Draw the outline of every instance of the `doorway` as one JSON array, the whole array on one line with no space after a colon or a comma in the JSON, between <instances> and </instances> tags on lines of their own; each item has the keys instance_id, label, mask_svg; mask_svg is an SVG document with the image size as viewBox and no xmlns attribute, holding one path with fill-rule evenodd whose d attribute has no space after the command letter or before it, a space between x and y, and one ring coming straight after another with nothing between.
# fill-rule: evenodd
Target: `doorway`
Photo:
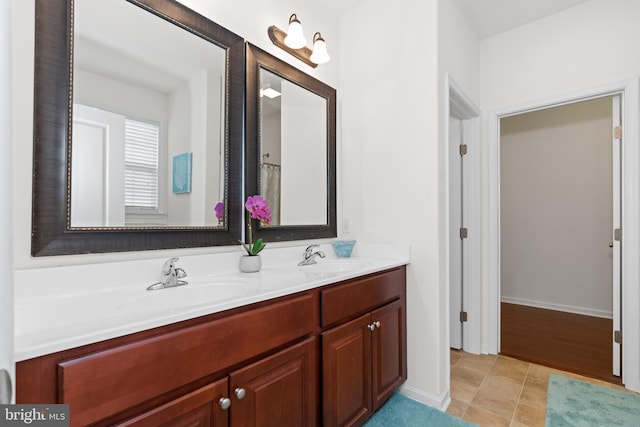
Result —
<instances>
[{"instance_id":1,"label":"doorway","mask_svg":"<svg viewBox=\"0 0 640 427\"><path fill-rule=\"evenodd\" d=\"M619 383L620 367L619 345L612 341L615 319L619 325L620 265L620 243L614 239L614 230L620 225L620 138L616 138L613 130L620 121L620 95L596 98L500 118L500 261L501 353L518 358Z\"/></svg>"},{"instance_id":2,"label":"doorway","mask_svg":"<svg viewBox=\"0 0 640 427\"><path fill-rule=\"evenodd\" d=\"M446 76L449 93L446 146L448 179L447 191L448 201L447 206L448 216L447 238L449 337L450 347L479 355L482 351L482 233L481 168L482 156L480 139L480 111L464 93L451 77Z\"/></svg>"}]
</instances>

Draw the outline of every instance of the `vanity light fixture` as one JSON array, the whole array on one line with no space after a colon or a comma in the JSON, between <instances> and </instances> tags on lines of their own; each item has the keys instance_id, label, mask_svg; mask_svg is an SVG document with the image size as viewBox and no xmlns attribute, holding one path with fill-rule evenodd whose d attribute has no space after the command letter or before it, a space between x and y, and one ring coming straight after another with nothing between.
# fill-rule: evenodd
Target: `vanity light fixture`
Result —
<instances>
[{"instance_id":1,"label":"vanity light fixture","mask_svg":"<svg viewBox=\"0 0 640 427\"><path fill-rule=\"evenodd\" d=\"M317 64L323 64L329 61L330 57L327 51L326 44L320 33L321 32L315 32L313 39L313 51L310 57L311 61Z\"/></svg>"},{"instance_id":2,"label":"vanity light fixture","mask_svg":"<svg viewBox=\"0 0 640 427\"><path fill-rule=\"evenodd\" d=\"M303 34L302 27L300 22L297 18L295 13L290 16L289 21L288 33L284 39L284 42L287 47L294 49L300 49L306 45L306 40Z\"/></svg>"},{"instance_id":3,"label":"vanity light fixture","mask_svg":"<svg viewBox=\"0 0 640 427\"><path fill-rule=\"evenodd\" d=\"M314 68L319 64L324 64L330 60L330 56L328 55L325 41L319 32L315 33L313 39L313 51L306 46L306 41L302 33L302 27L295 13L289 17L289 23L288 34L275 26L268 27L268 34L270 39L274 44L305 63Z\"/></svg>"}]
</instances>

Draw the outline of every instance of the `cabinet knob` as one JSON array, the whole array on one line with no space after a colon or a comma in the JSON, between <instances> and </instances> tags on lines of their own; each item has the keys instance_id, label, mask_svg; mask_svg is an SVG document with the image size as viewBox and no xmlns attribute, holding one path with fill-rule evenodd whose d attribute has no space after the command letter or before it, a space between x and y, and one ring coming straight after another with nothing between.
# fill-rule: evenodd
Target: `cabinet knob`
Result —
<instances>
[{"instance_id":1,"label":"cabinet knob","mask_svg":"<svg viewBox=\"0 0 640 427\"><path fill-rule=\"evenodd\" d=\"M372 323L368 325L367 326L370 331L374 331L376 328L375 322L373 323Z\"/></svg>"},{"instance_id":2,"label":"cabinet knob","mask_svg":"<svg viewBox=\"0 0 640 427\"><path fill-rule=\"evenodd\" d=\"M231 404L231 400L229 398L223 397L224 398L220 398L219 403L218 401L220 407L222 410L226 410L229 408Z\"/></svg>"},{"instance_id":3,"label":"cabinet knob","mask_svg":"<svg viewBox=\"0 0 640 427\"><path fill-rule=\"evenodd\" d=\"M375 321L374 320L373 325L375 325L376 328L380 328L381 326L381 322L379 321Z\"/></svg>"},{"instance_id":4,"label":"cabinet knob","mask_svg":"<svg viewBox=\"0 0 640 427\"><path fill-rule=\"evenodd\" d=\"M246 392L244 388L236 388L234 392L236 397L238 400L242 400L246 395Z\"/></svg>"}]
</instances>

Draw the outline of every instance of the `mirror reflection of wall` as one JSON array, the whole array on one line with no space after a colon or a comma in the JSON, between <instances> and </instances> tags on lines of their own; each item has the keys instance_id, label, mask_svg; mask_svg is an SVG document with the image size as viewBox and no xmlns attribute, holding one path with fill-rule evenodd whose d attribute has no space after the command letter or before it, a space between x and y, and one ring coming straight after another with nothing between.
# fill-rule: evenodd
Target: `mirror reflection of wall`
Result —
<instances>
[{"instance_id":1,"label":"mirror reflection of wall","mask_svg":"<svg viewBox=\"0 0 640 427\"><path fill-rule=\"evenodd\" d=\"M259 76L260 84L260 192L271 208L273 219L272 226L285 225L323 225L328 223L327 214L327 103L326 99L261 67Z\"/></svg>"},{"instance_id":2,"label":"mirror reflection of wall","mask_svg":"<svg viewBox=\"0 0 640 427\"><path fill-rule=\"evenodd\" d=\"M224 199L225 154L224 87L226 53L222 48L134 5L124 1L75 0L73 119L71 181L71 227L164 227L219 226L214 210L215 205ZM192 192L172 193L172 158L183 153L192 153Z\"/></svg>"}]
</instances>

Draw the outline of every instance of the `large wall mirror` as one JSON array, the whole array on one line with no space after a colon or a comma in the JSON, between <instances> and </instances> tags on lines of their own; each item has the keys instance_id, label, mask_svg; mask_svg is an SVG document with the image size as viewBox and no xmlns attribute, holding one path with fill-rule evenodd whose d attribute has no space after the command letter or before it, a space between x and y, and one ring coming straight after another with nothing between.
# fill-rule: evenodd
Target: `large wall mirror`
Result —
<instances>
[{"instance_id":1,"label":"large wall mirror","mask_svg":"<svg viewBox=\"0 0 640 427\"><path fill-rule=\"evenodd\" d=\"M33 256L193 247L237 244L241 234L242 127L244 88L244 40L173 0L36 0L33 217L32 252Z\"/></svg>"},{"instance_id":2,"label":"large wall mirror","mask_svg":"<svg viewBox=\"0 0 640 427\"><path fill-rule=\"evenodd\" d=\"M336 237L336 90L258 48L248 43L247 48L246 124L247 152L246 182L248 195L259 194L266 200L271 209L273 221L269 227L263 227L256 223L257 231L255 235L269 241L278 241Z\"/></svg>"}]
</instances>

